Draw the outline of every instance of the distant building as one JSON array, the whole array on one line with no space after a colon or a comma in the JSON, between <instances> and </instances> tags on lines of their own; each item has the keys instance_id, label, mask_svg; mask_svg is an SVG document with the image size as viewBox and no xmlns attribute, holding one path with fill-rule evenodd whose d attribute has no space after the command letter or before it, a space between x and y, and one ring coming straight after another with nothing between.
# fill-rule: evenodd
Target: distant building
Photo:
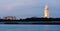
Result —
<instances>
[{"instance_id":1,"label":"distant building","mask_svg":"<svg viewBox=\"0 0 60 31\"><path fill-rule=\"evenodd\" d=\"M16 17L14 16L8 16L3 18L6 20L16 20Z\"/></svg>"}]
</instances>

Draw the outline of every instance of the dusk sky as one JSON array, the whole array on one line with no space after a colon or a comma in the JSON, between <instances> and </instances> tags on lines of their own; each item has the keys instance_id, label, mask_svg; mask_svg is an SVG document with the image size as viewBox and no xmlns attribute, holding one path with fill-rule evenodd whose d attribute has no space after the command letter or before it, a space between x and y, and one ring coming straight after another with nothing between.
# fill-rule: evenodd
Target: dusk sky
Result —
<instances>
[{"instance_id":1,"label":"dusk sky","mask_svg":"<svg viewBox=\"0 0 60 31\"><path fill-rule=\"evenodd\" d=\"M46 4L48 4L50 15L48 16L53 17L60 17L60 0L0 0L0 17L9 16L15 16L19 18L20 18L33 17L33 16L40 17L44 16L44 8Z\"/></svg>"}]
</instances>

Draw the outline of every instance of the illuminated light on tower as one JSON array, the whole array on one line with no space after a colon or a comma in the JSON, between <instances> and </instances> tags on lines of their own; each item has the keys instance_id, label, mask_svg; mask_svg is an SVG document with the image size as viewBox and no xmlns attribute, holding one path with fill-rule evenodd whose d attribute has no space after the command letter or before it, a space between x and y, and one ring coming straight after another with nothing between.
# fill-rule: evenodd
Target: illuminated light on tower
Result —
<instances>
[{"instance_id":1,"label":"illuminated light on tower","mask_svg":"<svg viewBox=\"0 0 60 31\"><path fill-rule=\"evenodd\" d=\"M46 4L44 11L44 18L49 18L49 14L48 5Z\"/></svg>"}]
</instances>

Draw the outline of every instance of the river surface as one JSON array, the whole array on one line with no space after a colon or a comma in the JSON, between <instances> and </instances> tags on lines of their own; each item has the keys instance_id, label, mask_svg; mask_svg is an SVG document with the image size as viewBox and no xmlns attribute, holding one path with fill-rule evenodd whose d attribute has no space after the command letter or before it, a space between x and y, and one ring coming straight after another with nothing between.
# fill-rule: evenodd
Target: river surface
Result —
<instances>
[{"instance_id":1,"label":"river surface","mask_svg":"<svg viewBox=\"0 0 60 31\"><path fill-rule=\"evenodd\" d=\"M0 31L60 31L60 25L27 25L15 24L0 24Z\"/></svg>"}]
</instances>

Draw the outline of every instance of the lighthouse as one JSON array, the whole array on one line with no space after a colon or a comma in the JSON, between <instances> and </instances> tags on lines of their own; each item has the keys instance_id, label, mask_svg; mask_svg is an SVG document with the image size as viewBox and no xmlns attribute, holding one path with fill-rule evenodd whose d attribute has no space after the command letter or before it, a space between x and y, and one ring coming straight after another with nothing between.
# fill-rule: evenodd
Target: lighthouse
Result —
<instances>
[{"instance_id":1,"label":"lighthouse","mask_svg":"<svg viewBox=\"0 0 60 31\"><path fill-rule=\"evenodd\" d=\"M44 18L49 18L49 11L47 3L45 6L44 13Z\"/></svg>"}]
</instances>

